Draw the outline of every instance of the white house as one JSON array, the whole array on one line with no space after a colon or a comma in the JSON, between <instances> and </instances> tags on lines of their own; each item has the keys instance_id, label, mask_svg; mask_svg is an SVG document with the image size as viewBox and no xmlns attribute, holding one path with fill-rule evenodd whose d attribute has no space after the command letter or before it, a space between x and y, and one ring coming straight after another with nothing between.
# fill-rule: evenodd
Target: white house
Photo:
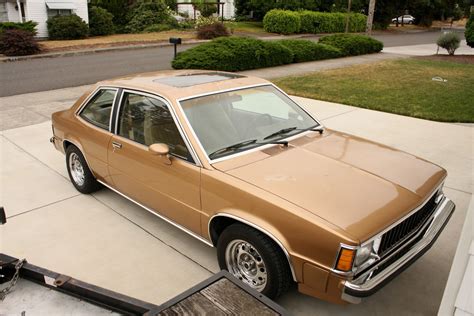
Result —
<instances>
[{"instance_id":1,"label":"white house","mask_svg":"<svg viewBox=\"0 0 474 316\"><path fill-rule=\"evenodd\" d=\"M217 15L222 17L222 12L225 19L230 19L234 18L235 14L235 9L234 0L215 0L221 3L218 7ZM192 4L193 0L177 0L178 12L183 13L187 13L190 18L194 17L194 8ZM200 16L198 12L196 12L196 16Z\"/></svg>"},{"instance_id":2,"label":"white house","mask_svg":"<svg viewBox=\"0 0 474 316\"><path fill-rule=\"evenodd\" d=\"M88 8L87 6L88 0L0 0L0 22L22 22L31 20L37 22L37 37L47 37L48 35L46 22L48 18L58 15L66 15L75 14L82 18L88 24Z\"/></svg>"}]
</instances>

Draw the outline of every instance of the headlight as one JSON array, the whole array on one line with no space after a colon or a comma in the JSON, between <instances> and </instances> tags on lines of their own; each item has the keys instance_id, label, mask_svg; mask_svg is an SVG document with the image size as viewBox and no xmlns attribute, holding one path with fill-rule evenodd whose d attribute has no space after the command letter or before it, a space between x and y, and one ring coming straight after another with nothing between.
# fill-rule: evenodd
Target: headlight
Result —
<instances>
[{"instance_id":1,"label":"headlight","mask_svg":"<svg viewBox=\"0 0 474 316\"><path fill-rule=\"evenodd\" d=\"M362 246L356 247L341 245L337 261L336 262L335 269L343 272L356 271L365 268L369 266L377 260L379 259L378 255L378 251L380 247L382 237L380 236L373 239Z\"/></svg>"},{"instance_id":2,"label":"headlight","mask_svg":"<svg viewBox=\"0 0 474 316\"><path fill-rule=\"evenodd\" d=\"M358 267L362 265L363 263L369 259L372 252L373 244L373 242L371 242L362 247L357 250L356 255L355 262L354 262L356 267Z\"/></svg>"},{"instance_id":3,"label":"headlight","mask_svg":"<svg viewBox=\"0 0 474 316\"><path fill-rule=\"evenodd\" d=\"M380 246L381 240L381 236L362 246L357 250L355 261L354 260L355 267L360 267L363 265L369 265L375 261L378 257L378 251Z\"/></svg>"}]
</instances>

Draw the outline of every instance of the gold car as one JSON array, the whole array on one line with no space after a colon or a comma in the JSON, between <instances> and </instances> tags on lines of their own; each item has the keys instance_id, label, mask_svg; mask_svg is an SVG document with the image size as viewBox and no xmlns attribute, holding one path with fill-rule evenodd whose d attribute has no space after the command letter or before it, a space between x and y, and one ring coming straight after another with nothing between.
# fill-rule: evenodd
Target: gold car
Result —
<instances>
[{"instance_id":1,"label":"gold car","mask_svg":"<svg viewBox=\"0 0 474 316\"><path fill-rule=\"evenodd\" d=\"M250 286L272 298L282 294L293 282L297 282L300 292L332 302L357 302L376 291L430 248L450 218L455 206L442 192L446 172L443 168L409 154L373 142L325 128L311 115L270 82L258 78L220 72L198 71L171 71L139 75L98 83L68 110L53 113L53 145L66 155L66 166L73 184L81 193L89 193L106 186L217 250L219 265Z\"/></svg>"}]
</instances>

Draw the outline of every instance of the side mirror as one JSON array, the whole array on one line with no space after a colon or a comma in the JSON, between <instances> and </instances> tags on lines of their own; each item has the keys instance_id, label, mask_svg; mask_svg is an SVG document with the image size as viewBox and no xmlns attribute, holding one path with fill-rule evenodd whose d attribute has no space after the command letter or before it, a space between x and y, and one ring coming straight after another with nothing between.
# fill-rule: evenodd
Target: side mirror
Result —
<instances>
[{"instance_id":1,"label":"side mirror","mask_svg":"<svg viewBox=\"0 0 474 316\"><path fill-rule=\"evenodd\" d=\"M154 155L157 155L164 158L166 164L171 165L171 160L169 156L169 147L167 144L161 143L156 143L149 146L149 152Z\"/></svg>"}]
</instances>

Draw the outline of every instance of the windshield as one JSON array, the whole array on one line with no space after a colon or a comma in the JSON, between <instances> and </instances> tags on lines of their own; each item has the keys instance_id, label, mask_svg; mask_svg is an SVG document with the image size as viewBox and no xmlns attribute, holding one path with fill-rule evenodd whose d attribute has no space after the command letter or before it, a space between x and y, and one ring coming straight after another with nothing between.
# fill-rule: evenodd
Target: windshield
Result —
<instances>
[{"instance_id":1,"label":"windshield","mask_svg":"<svg viewBox=\"0 0 474 316\"><path fill-rule=\"evenodd\" d=\"M233 153L246 150L299 133L304 130L319 126L317 122L312 118L293 101L273 86L268 85L214 94L182 101L181 104L186 116L210 159L220 158Z\"/></svg>"}]
</instances>

